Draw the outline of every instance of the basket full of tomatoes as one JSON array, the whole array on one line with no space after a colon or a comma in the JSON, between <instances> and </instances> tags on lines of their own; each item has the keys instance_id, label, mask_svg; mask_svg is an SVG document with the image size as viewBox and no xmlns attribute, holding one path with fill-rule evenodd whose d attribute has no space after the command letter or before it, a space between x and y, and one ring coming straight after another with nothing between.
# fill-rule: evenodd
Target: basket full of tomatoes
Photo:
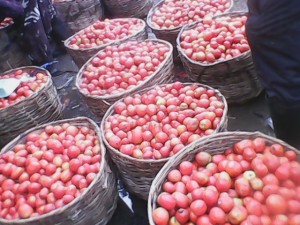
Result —
<instances>
[{"instance_id":1,"label":"basket full of tomatoes","mask_svg":"<svg viewBox=\"0 0 300 225\"><path fill-rule=\"evenodd\" d=\"M78 117L54 122L38 126L23 133L4 147L0 156L0 183L1 197L0 224L6 225L17 224L35 225L50 224L78 225L87 224L106 224L112 216L117 205L117 189L116 180L108 165L106 151L100 139L100 130L96 123L86 117Z\"/></svg>"},{"instance_id":2,"label":"basket full of tomatoes","mask_svg":"<svg viewBox=\"0 0 300 225\"><path fill-rule=\"evenodd\" d=\"M72 57L76 64L80 67L83 65L93 56L99 51L112 44L121 43L125 41L132 40L145 40L147 37L146 29L146 25L144 21L140 19L134 18L119 18L117 19L106 19L102 21L97 21L91 25L78 32L69 38L65 42L65 46L68 52Z\"/></svg>"},{"instance_id":3,"label":"basket full of tomatoes","mask_svg":"<svg viewBox=\"0 0 300 225\"><path fill-rule=\"evenodd\" d=\"M190 0L183 0L179 1L171 0L163 0L153 6L149 13L147 17L147 23L157 38L165 40L170 42L174 47L174 58L178 56L178 53L176 47L176 39L180 31L184 25L190 24L200 20L206 16L211 16L219 14L226 12L232 8L233 4L233 0L218 0L214 1L210 0L206 1L202 0L198 0L194 1Z\"/></svg>"},{"instance_id":4,"label":"basket full of tomatoes","mask_svg":"<svg viewBox=\"0 0 300 225\"><path fill-rule=\"evenodd\" d=\"M157 175L151 186L148 202L148 213L150 225L188 224L299 224L300 218L300 162L300 152L282 141L258 132L253 133L245 132L226 132L213 135L193 143L169 160Z\"/></svg>"},{"instance_id":5,"label":"basket full of tomatoes","mask_svg":"<svg viewBox=\"0 0 300 225\"><path fill-rule=\"evenodd\" d=\"M56 90L53 84L50 73L46 70L38 67L31 66L29 67L22 67L8 71L0 75L0 79L14 78L19 79L23 77L30 78L25 82L21 82L14 92L11 93L8 97L0 98L0 146L4 145L21 133L34 126L55 120L61 117L63 107L61 103Z\"/></svg>"},{"instance_id":6,"label":"basket full of tomatoes","mask_svg":"<svg viewBox=\"0 0 300 225\"><path fill-rule=\"evenodd\" d=\"M245 26L247 18L247 13L243 12L233 12L214 17L208 17L199 22L184 27L178 36L177 41L177 48L182 62L186 71L191 79L211 86L220 90L224 95L229 103L243 103L250 99L258 96L261 92L262 88L254 66L249 45L245 33Z\"/></svg>"},{"instance_id":7,"label":"basket full of tomatoes","mask_svg":"<svg viewBox=\"0 0 300 225\"><path fill-rule=\"evenodd\" d=\"M102 138L109 151L111 158L116 165L126 186L130 192L135 194L142 199L147 199L151 184L154 178L161 168L171 157L179 152L186 146L197 140L214 133L226 130L227 126L227 104L225 99L219 91L201 84L184 83L176 82L171 84L158 85L144 90L120 100L110 107L103 119L101 125L103 131Z\"/></svg>"},{"instance_id":8,"label":"basket full of tomatoes","mask_svg":"<svg viewBox=\"0 0 300 225\"><path fill-rule=\"evenodd\" d=\"M77 75L76 80L76 86L85 100L87 104L97 117L102 118L108 108L118 100L126 96L131 95L142 89L158 84L167 83L171 81L173 77L173 62L172 53L173 47L168 42L161 40L147 40L143 41L131 41L116 45L108 46L103 50L99 52L84 65Z\"/></svg>"}]
</instances>

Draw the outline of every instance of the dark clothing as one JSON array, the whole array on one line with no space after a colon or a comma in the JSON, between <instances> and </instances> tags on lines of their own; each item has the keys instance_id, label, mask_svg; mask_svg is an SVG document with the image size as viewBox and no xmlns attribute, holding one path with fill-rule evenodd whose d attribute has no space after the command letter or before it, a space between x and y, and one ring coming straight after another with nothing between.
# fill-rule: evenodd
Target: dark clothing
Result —
<instances>
[{"instance_id":1,"label":"dark clothing","mask_svg":"<svg viewBox=\"0 0 300 225\"><path fill-rule=\"evenodd\" d=\"M300 107L300 42L297 40L300 40L300 7L299 0L291 0L287 1L277 0L248 0L249 16L246 26L246 30L253 57L254 62L267 94L270 99L274 99L284 104L293 104Z\"/></svg>"}]
</instances>

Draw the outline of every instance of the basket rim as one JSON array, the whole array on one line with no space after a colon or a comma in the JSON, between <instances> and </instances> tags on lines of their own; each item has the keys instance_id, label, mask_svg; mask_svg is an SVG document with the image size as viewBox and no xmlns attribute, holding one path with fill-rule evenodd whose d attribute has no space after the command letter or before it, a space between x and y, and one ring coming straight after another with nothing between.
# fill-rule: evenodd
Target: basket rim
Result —
<instances>
[{"instance_id":1,"label":"basket rim","mask_svg":"<svg viewBox=\"0 0 300 225\"><path fill-rule=\"evenodd\" d=\"M82 193L71 202L62 207L60 207L47 213L37 216L31 218L23 219L5 220L7 219L0 218L0 223L11 224L26 224L26 222L31 222L49 217L56 215L65 210L71 207L77 202L82 200L86 196L87 192L91 189L102 174L106 172L104 166L107 164L106 159L106 150L101 139L101 131L98 125L91 119L87 117L74 117L76 118L71 118L60 120L55 121L37 126L30 129L19 135L3 147L1 151L0 155L4 154L4 153L12 150L7 148L9 148L11 143L16 142L17 144L19 140L30 133L36 131L43 129L48 125L53 125L57 124L70 123L70 124L82 121L86 122L92 125L93 129L96 133L96 134L99 139L99 143L101 150L101 161L99 171L97 175L93 181L89 185L83 193Z\"/></svg>"},{"instance_id":2,"label":"basket rim","mask_svg":"<svg viewBox=\"0 0 300 225\"><path fill-rule=\"evenodd\" d=\"M250 138L251 136L260 137L264 138L268 144L268 142L271 142L278 143L289 149L294 151L299 155L300 155L300 151L295 148L287 143L277 138L273 137L270 136L259 131L252 132L244 131L229 131L227 132L217 133L207 136L202 139L197 140L191 144L187 146L181 151L178 154L174 155L172 159L177 158L181 159L190 153L189 149L200 144L204 144L210 141L216 139L217 141L219 137L224 138L228 136L247 136ZM154 179L151 185L147 201L147 208L148 220L150 224L151 225L155 224L153 220L152 214L153 210L152 208L154 199L153 200L153 195L156 191L156 186L153 184L161 183L160 180L163 176L163 172L169 169L170 169L173 164L173 160L169 160L169 161L165 163L161 169L157 174Z\"/></svg>"},{"instance_id":3,"label":"basket rim","mask_svg":"<svg viewBox=\"0 0 300 225\"><path fill-rule=\"evenodd\" d=\"M83 53L87 51L105 48L106 47L113 44L120 42L122 42L127 39L129 39L136 35L145 30L146 26L146 25L145 21L139 18L112 18L114 19L109 19L109 21L113 20L114 21L130 20L128 21L134 20L138 20L142 25L141 29L136 32L135 33L121 39L114 40L105 44L99 45L99 46L81 49L79 48L80 49L71 48L69 45L70 42L72 38L76 37L75 36L80 34L84 32L84 30L93 26L96 22L81 30L77 32L64 41L64 46L68 49L75 51L78 51ZM105 22L104 20L98 20L98 21ZM71 1L73 0L69 0Z\"/></svg>"},{"instance_id":4,"label":"basket rim","mask_svg":"<svg viewBox=\"0 0 300 225\"><path fill-rule=\"evenodd\" d=\"M45 90L48 85L53 85L52 76L49 71L43 68L36 66L24 66L22 67L15 68L2 72L4 73L0 73L0 77L8 74L18 70L23 70L38 69L44 72L48 77L47 81L46 81L41 88L34 92L29 96L9 106L4 108L0 108L0 114L13 107L17 107L22 103L25 101L30 100L31 100L41 93L40 92Z\"/></svg>"},{"instance_id":5,"label":"basket rim","mask_svg":"<svg viewBox=\"0 0 300 225\"><path fill-rule=\"evenodd\" d=\"M83 92L81 87L80 86L83 73L84 70L89 63L101 52L105 50L106 49L103 49L99 51L93 56L83 65L79 71L76 76L75 86L83 96L96 100L106 100L108 99L122 97L128 93L129 93L136 90L137 89L141 86L146 84L152 77L156 76L159 71L164 67L166 62L168 61L170 57L172 57L174 47L169 42L159 39L145 39L147 40L138 41L134 41L134 40L131 42L140 42L138 43L145 42L151 42L162 43L168 46L169 46L170 50L165 58L163 62L162 61L156 71L149 76L141 83L130 89L111 95L92 95L88 93ZM118 46L125 43L117 43L112 45L110 46Z\"/></svg>"},{"instance_id":6,"label":"basket rim","mask_svg":"<svg viewBox=\"0 0 300 225\"><path fill-rule=\"evenodd\" d=\"M122 98L114 103L106 112L102 119L100 127L101 127L101 136L104 143L104 144L109 148L107 149L112 151L117 155L124 158L129 161L144 163L150 163L148 164L155 163L165 162L167 161L174 156L178 154L177 153L174 155L170 157L159 159L140 159L132 157L120 152L120 151L113 147L109 144L105 137L105 124L109 116L110 116L115 112L114 110L114 106L120 102L124 100L124 98ZM192 83L186 82L188 83L181 83L186 86L187 85L195 84L200 87L204 87L215 91L221 99L224 104L224 109L222 117L217 127L214 132L214 133L218 132L223 124L226 124L227 117L228 111L228 105L225 97L221 93L220 91L214 88L204 84L198 83ZM161 87L168 85L169 84L164 84L160 85L155 85L142 90L134 94L142 94L147 92L158 86ZM180 152L184 149L182 149L178 152ZM199 140L203 139L201 137ZM187 145L188 146L191 144Z\"/></svg>"},{"instance_id":7,"label":"basket rim","mask_svg":"<svg viewBox=\"0 0 300 225\"><path fill-rule=\"evenodd\" d=\"M200 20L194 21L193 23L190 23L182 25L172 28L159 28L153 27L152 21L152 17L154 13L154 11L162 5L165 1L166 0L161 0L152 7L147 16L146 22L147 20L147 25L153 30L158 32L161 31L169 31L169 32L181 30L184 26L195 23L196 22ZM227 0L230 1L230 7L220 14L218 15L221 15L230 11L234 6L234 0ZM201 20L203 19L199 19Z\"/></svg>"},{"instance_id":8,"label":"basket rim","mask_svg":"<svg viewBox=\"0 0 300 225\"><path fill-rule=\"evenodd\" d=\"M178 35L176 39L176 49L177 47L179 53L187 60L191 63L195 65L203 66L204 67L208 67L220 64L234 60L245 57L246 56L251 55L251 50L246 50L248 51L244 52L237 56L230 59L227 59L219 61L218 60L214 62L210 63L205 63L193 60L187 56L185 52L183 50L180 43L181 43L180 39L182 35L183 32L187 30L191 30L195 27L200 23L202 23L203 20L196 21L196 22L183 26ZM231 16L233 17L237 17L243 15L248 15L248 12L242 11L236 11L232 12L228 12L218 15L212 17L212 19L216 19L218 18Z\"/></svg>"}]
</instances>

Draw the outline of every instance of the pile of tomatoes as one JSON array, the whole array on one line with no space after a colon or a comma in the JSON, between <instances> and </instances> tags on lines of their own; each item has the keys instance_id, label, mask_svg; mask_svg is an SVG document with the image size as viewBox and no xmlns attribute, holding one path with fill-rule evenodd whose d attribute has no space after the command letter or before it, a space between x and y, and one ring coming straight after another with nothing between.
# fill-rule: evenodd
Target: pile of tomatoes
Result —
<instances>
[{"instance_id":1,"label":"pile of tomatoes","mask_svg":"<svg viewBox=\"0 0 300 225\"><path fill-rule=\"evenodd\" d=\"M106 95L117 94L133 88L145 81L158 69L170 53L171 49L168 45L162 42L150 41L144 41L140 42L134 41L130 41L116 46L108 46L95 57L91 61L84 69L80 86L83 92L92 95L101 96Z\"/></svg>"},{"instance_id":2,"label":"pile of tomatoes","mask_svg":"<svg viewBox=\"0 0 300 225\"><path fill-rule=\"evenodd\" d=\"M240 16L234 17L224 16L213 19L211 17L207 17L201 22L196 25L193 29L185 30L182 34L180 38L180 45L184 52L187 57L195 61L206 63L212 63L217 61L221 61L231 59L240 55L245 52L249 51L250 49L246 36L245 31L245 24L247 20L247 16Z\"/></svg>"},{"instance_id":3,"label":"pile of tomatoes","mask_svg":"<svg viewBox=\"0 0 300 225\"><path fill-rule=\"evenodd\" d=\"M43 72L36 72L34 76L30 78L30 80L25 82L21 82L21 83L13 93L9 96L5 98L0 98L0 109L8 107L30 96L44 86L47 81L48 81L49 77ZM24 76L29 77L30 75L29 73L21 69L20 69L8 74L1 76L0 75L0 79L14 78L19 79Z\"/></svg>"},{"instance_id":4,"label":"pile of tomatoes","mask_svg":"<svg viewBox=\"0 0 300 225\"><path fill-rule=\"evenodd\" d=\"M204 152L198 152L192 162L188 161L181 162L177 168L170 171L167 176L167 180L163 183L162 190L157 199L158 208L155 209L152 215L156 225L196 225L229 224L254 225L281 224L300 225L300 163L296 161L297 156L294 151L286 151L282 145L278 144L267 145L263 138L257 138L253 140L246 139L234 144L233 148L225 150L225 154L217 154L212 156L208 153Z\"/></svg>"},{"instance_id":5,"label":"pile of tomatoes","mask_svg":"<svg viewBox=\"0 0 300 225\"><path fill-rule=\"evenodd\" d=\"M201 19L209 15L213 16L213 15L222 13L230 8L231 4L231 0L165 0L163 4L155 10L152 16L151 21L152 26L157 29L170 29L192 23Z\"/></svg>"},{"instance_id":6,"label":"pile of tomatoes","mask_svg":"<svg viewBox=\"0 0 300 225\"><path fill-rule=\"evenodd\" d=\"M98 137L93 130L85 126L75 126L68 123L60 125L49 125L40 131L33 132L27 135L23 144L19 143L12 150L0 155L0 217L9 220L29 218L44 214L68 204L84 192L96 177L100 169L101 157L101 150Z\"/></svg>"},{"instance_id":7,"label":"pile of tomatoes","mask_svg":"<svg viewBox=\"0 0 300 225\"><path fill-rule=\"evenodd\" d=\"M144 26L141 20L132 18L125 18L123 19L106 19L102 21L97 21L92 25L86 28L82 31L70 39L68 46L73 49L87 49L92 48L113 42L114 41L123 39L132 35L136 34L142 30Z\"/></svg>"},{"instance_id":8,"label":"pile of tomatoes","mask_svg":"<svg viewBox=\"0 0 300 225\"><path fill-rule=\"evenodd\" d=\"M224 112L225 105L220 96L212 89L198 86L194 84L187 85L177 82L172 84L168 84L164 86L157 86L143 94L138 94L130 96L119 102L114 107L115 113L110 116L106 119L104 127L105 137L109 145L120 151L122 153L135 158L144 159L158 159L170 157L180 151L183 147L204 136L214 133L219 126L221 121L226 115Z\"/></svg>"}]
</instances>

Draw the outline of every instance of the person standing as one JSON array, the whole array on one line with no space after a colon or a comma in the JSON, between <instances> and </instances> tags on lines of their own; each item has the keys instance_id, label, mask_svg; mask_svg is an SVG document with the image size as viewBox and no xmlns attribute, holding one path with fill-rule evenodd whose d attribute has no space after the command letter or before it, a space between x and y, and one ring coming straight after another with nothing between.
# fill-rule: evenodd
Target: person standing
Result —
<instances>
[{"instance_id":1,"label":"person standing","mask_svg":"<svg viewBox=\"0 0 300 225\"><path fill-rule=\"evenodd\" d=\"M275 135L279 138L296 147L300 147L300 40L300 7L299 0L248 0L249 15L246 25L246 32L251 50L254 63L258 74L266 91L266 95L274 128Z\"/></svg>"}]
</instances>

